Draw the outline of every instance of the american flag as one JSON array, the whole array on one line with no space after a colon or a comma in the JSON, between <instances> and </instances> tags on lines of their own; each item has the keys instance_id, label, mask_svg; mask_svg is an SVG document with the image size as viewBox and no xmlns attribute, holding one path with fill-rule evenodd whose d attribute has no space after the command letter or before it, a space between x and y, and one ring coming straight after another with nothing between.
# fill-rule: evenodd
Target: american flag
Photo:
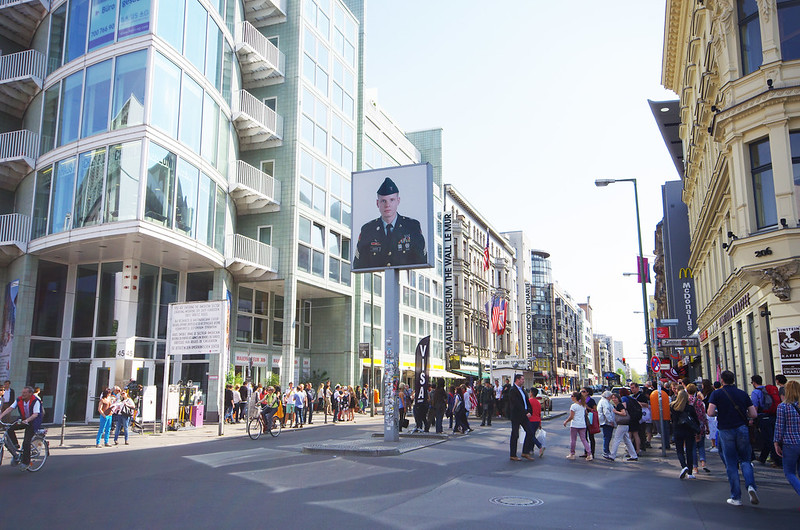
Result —
<instances>
[{"instance_id":1,"label":"american flag","mask_svg":"<svg viewBox=\"0 0 800 530\"><path fill-rule=\"evenodd\" d=\"M484 250L483 258L483 262L484 270L488 270L489 268L490 261L489 244L489 236L488 227L487 229L486 240L486 244Z\"/></svg>"},{"instance_id":2,"label":"american flag","mask_svg":"<svg viewBox=\"0 0 800 530\"><path fill-rule=\"evenodd\" d=\"M503 299L495 298L492 302L491 325L491 331L495 334L499 335L503 333L506 327L505 322L506 301Z\"/></svg>"}]
</instances>

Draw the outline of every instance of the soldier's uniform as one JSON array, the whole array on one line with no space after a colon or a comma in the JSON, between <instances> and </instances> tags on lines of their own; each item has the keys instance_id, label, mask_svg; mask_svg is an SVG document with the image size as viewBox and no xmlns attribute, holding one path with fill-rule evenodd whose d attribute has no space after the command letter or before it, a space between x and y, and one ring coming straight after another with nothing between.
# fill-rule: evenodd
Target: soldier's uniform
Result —
<instances>
[{"instance_id":1,"label":"soldier's uniform","mask_svg":"<svg viewBox=\"0 0 800 530\"><path fill-rule=\"evenodd\" d=\"M357 245L353 265L354 269L400 266L419 264L423 265L427 263L427 251L424 237L419 222L412 218L403 216L397 213L391 232L388 236L381 217L362 225ZM400 193L392 180L387 178L378 191L378 195L383 196Z\"/></svg>"}]
</instances>

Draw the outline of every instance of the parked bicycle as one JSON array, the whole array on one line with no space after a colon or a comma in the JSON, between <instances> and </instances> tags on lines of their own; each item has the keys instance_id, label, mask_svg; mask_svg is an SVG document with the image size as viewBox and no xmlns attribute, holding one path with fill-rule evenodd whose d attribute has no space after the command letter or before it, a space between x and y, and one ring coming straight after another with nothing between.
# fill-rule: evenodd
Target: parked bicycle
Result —
<instances>
[{"instance_id":1,"label":"parked bicycle","mask_svg":"<svg viewBox=\"0 0 800 530\"><path fill-rule=\"evenodd\" d=\"M266 407L259 407L259 411L260 413L248 420L247 429L248 434L251 439L256 440L260 437L262 433L269 432L270 436L277 437L281 433L282 427L279 419L273 415L271 417L271 425L265 427L265 422L263 412Z\"/></svg>"},{"instance_id":2,"label":"parked bicycle","mask_svg":"<svg viewBox=\"0 0 800 530\"><path fill-rule=\"evenodd\" d=\"M7 449L12 456L11 461L11 466L18 465L21 471L36 472L42 468L49 455L49 443L46 438L47 429L41 429L37 430L31 441L31 445L30 466L25 466L20 463L21 449L17 449L10 439L7 435L8 428L21 422L21 419L13 423L6 423L0 420L0 424L3 428L0 431L0 464L2 464L5 449Z\"/></svg>"}]
</instances>

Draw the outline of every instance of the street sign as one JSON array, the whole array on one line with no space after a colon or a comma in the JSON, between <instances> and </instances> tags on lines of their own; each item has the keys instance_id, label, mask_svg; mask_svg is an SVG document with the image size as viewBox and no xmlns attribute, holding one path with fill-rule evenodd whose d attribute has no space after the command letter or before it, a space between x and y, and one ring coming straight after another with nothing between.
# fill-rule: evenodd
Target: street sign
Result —
<instances>
[{"instance_id":1,"label":"street sign","mask_svg":"<svg viewBox=\"0 0 800 530\"><path fill-rule=\"evenodd\" d=\"M671 339L660 339L660 345L664 347L674 347L699 346L699 340L693 336L689 338Z\"/></svg>"},{"instance_id":2,"label":"street sign","mask_svg":"<svg viewBox=\"0 0 800 530\"><path fill-rule=\"evenodd\" d=\"M660 370L661 368L661 372L667 372L671 370L671 363L668 361L664 362L662 362L661 365Z\"/></svg>"},{"instance_id":3,"label":"street sign","mask_svg":"<svg viewBox=\"0 0 800 530\"><path fill-rule=\"evenodd\" d=\"M656 335L658 339L666 339L670 337L669 327L665 326L660 326L656 328Z\"/></svg>"},{"instance_id":4,"label":"street sign","mask_svg":"<svg viewBox=\"0 0 800 530\"><path fill-rule=\"evenodd\" d=\"M659 319L657 323L661 326L676 326L680 323L678 319Z\"/></svg>"},{"instance_id":5,"label":"street sign","mask_svg":"<svg viewBox=\"0 0 800 530\"><path fill-rule=\"evenodd\" d=\"M369 359L370 357L370 343L359 343L358 350L360 359Z\"/></svg>"},{"instance_id":6,"label":"street sign","mask_svg":"<svg viewBox=\"0 0 800 530\"><path fill-rule=\"evenodd\" d=\"M658 357L653 357L651 360L651 368L653 372L659 372L660 370L661 365L660 360Z\"/></svg>"}]
</instances>

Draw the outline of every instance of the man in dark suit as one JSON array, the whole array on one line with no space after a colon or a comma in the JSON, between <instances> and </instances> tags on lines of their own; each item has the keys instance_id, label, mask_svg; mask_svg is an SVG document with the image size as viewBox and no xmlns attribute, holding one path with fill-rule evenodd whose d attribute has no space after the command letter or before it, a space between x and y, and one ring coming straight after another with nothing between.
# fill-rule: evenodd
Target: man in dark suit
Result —
<instances>
[{"instance_id":1,"label":"man in dark suit","mask_svg":"<svg viewBox=\"0 0 800 530\"><path fill-rule=\"evenodd\" d=\"M531 412L531 407L529 402L523 385L524 379L521 374L514 375L514 383L511 387L508 393L509 402L508 406L509 418L511 422L510 457L511 461L519 461L522 459L516 456L519 434L519 427L522 427L525 433L521 456L526 459L533 460L533 458L530 454L534 444L534 434L527 415Z\"/></svg>"},{"instance_id":2,"label":"man in dark suit","mask_svg":"<svg viewBox=\"0 0 800 530\"><path fill-rule=\"evenodd\" d=\"M378 190L376 203L381 216L363 225L360 232L353 263L353 269L362 269L421 264L427 264L427 249L419 221L396 213L400 202L399 190L393 181L387 177Z\"/></svg>"}]
</instances>

